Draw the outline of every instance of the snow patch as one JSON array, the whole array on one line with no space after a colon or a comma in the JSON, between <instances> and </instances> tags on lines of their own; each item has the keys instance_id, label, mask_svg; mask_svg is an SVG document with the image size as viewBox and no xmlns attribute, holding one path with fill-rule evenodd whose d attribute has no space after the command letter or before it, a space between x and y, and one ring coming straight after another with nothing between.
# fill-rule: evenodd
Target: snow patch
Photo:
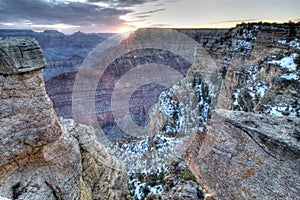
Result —
<instances>
[{"instance_id":1,"label":"snow patch","mask_svg":"<svg viewBox=\"0 0 300 200\"><path fill-rule=\"evenodd\" d=\"M251 43L244 40L238 40L237 43L237 47L234 49L237 51L241 49L252 50L252 44Z\"/></svg>"},{"instance_id":2,"label":"snow patch","mask_svg":"<svg viewBox=\"0 0 300 200\"><path fill-rule=\"evenodd\" d=\"M294 62L294 60L297 58L298 54L296 53L294 53L289 56L284 57L280 60L279 61L277 60L270 61L267 63L279 65L282 69L287 69L289 71L295 71L297 67L297 66Z\"/></svg>"},{"instance_id":3,"label":"snow patch","mask_svg":"<svg viewBox=\"0 0 300 200\"><path fill-rule=\"evenodd\" d=\"M286 41L288 40L278 40L278 44L281 45L287 46L300 50L300 43L298 39L294 39L296 40L293 40L289 42Z\"/></svg>"},{"instance_id":4,"label":"snow patch","mask_svg":"<svg viewBox=\"0 0 300 200\"><path fill-rule=\"evenodd\" d=\"M167 117L173 120L173 123L165 125L165 132L168 133L177 133L180 127L180 122L182 117L181 114L181 109L182 105L177 101L175 95L174 97L170 90L166 90L160 94L159 99L160 104L163 111Z\"/></svg>"},{"instance_id":5,"label":"snow patch","mask_svg":"<svg viewBox=\"0 0 300 200\"><path fill-rule=\"evenodd\" d=\"M279 77L287 80L299 80L299 76L298 76L295 74L291 74L287 75L283 75Z\"/></svg>"},{"instance_id":6,"label":"snow patch","mask_svg":"<svg viewBox=\"0 0 300 200\"><path fill-rule=\"evenodd\" d=\"M136 141L116 142L113 144L107 145L106 148L109 153L115 156L124 162L127 168L129 179L129 186L132 194L136 200L140 200L145 198L147 194L160 194L163 190L162 180L160 180L159 175L165 174L168 170L169 160L172 156L176 156L176 147L188 138L179 138L166 136L158 134L151 139L150 137ZM147 178L152 176L157 177L155 184L149 185L145 179L139 177L145 177Z\"/></svg>"},{"instance_id":7,"label":"snow patch","mask_svg":"<svg viewBox=\"0 0 300 200\"><path fill-rule=\"evenodd\" d=\"M233 98L234 100L233 105L235 106L239 106L238 99L240 91L240 89L236 89L234 93L233 91Z\"/></svg>"},{"instance_id":8,"label":"snow patch","mask_svg":"<svg viewBox=\"0 0 300 200\"><path fill-rule=\"evenodd\" d=\"M282 45L286 45L287 43L287 41L285 40L278 40L278 44Z\"/></svg>"},{"instance_id":9,"label":"snow patch","mask_svg":"<svg viewBox=\"0 0 300 200\"><path fill-rule=\"evenodd\" d=\"M268 105L269 107L267 111L265 113L270 115L279 116L285 116L296 117L300 117L300 104L293 106L285 104L280 104L282 105Z\"/></svg>"},{"instance_id":10,"label":"snow patch","mask_svg":"<svg viewBox=\"0 0 300 200\"><path fill-rule=\"evenodd\" d=\"M289 46L294 48L300 50L300 42L297 40L293 40L295 41L290 41L288 44Z\"/></svg>"},{"instance_id":11,"label":"snow patch","mask_svg":"<svg viewBox=\"0 0 300 200\"><path fill-rule=\"evenodd\" d=\"M248 89L250 92L250 94L253 98L257 96L257 97L262 98L265 94L265 93L268 88L268 86L263 84L264 83L256 82L258 83L254 83L252 86L248 87Z\"/></svg>"}]
</instances>

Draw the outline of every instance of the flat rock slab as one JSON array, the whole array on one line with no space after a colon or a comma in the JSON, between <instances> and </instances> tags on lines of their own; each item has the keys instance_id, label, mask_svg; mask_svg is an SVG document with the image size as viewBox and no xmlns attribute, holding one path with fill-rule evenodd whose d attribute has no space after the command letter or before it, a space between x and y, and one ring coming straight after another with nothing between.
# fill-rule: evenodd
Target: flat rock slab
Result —
<instances>
[{"instance_id":1,"label":"flat rock slab","mask_svg":"<svg viewBox=\"0 0 300 200\"><path fill-rule=\"evenodd\" d=\"M204 126L203 130L193 134L190 139L190 145L187 151L186 158L192 171L196 176L198 180L206 190L214 195L216 199L297 199L300 195L300 118L267 116L257 114L233 111L217 110L213 112L212 119Z\"/></svg>"}]
</instances>

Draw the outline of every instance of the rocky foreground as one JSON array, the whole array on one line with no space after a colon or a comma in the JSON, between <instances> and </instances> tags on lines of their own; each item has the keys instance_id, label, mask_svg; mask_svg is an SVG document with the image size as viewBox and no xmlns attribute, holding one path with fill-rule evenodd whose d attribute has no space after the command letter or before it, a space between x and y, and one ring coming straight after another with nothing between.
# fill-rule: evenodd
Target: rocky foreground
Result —
<instances>
[{"instance_id":1,"label":"rocky foreground","mask_svg":"<svg viewBox=\"0 0 300 200\"><path fill-rule=\"evenodd\" d=\"M57 119L52 103L46 93L42 74L42 70L46 65L43 54L37 42L29 38L13 38L0 41L1 56L0 63L0 90L1 94L0 101L1 106L0 115L0 195L9 199L104 199L131 199L127 187L127 175L124 165L114 157L108 154L103 146L97 142L94 129L85 125L78 124L72 120Z\"/></svg>"},{"instance_id":2,"label":"rocky foreground","mask_svg":"<svg viewBox=\"0 0 300 200\"><path fill-rule=\"evenodd\" d=\"M191 135L188 149L185 155L190 168L201 185L218 199L295 199L299 198L300 184L300 119L292 117L283 117L265 116L257 114L233 111L219 110L213 111L212 118L201 130Z\"/></svg>"}]
</instances>

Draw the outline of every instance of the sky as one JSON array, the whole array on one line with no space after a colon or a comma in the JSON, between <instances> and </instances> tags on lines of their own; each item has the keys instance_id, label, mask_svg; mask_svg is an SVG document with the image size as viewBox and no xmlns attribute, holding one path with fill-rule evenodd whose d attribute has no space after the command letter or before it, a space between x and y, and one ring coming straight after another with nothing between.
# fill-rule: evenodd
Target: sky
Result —
<instances>
[{"instance_id":1,"label":"sky","mask_svg":"<svg viewBox=\"0 0 300 200\"><path fill-rule=\"evenodd\" d=\"M237 23L246 22L275 22L300 21L300 0L200 0L0 0L0 29L31 29L37 31L42 31L46 29L55 29L68 34L79 31L86 32L124 32L134 30L138 28L145 27L180 28L225 28L234 27Z\"/></svg>"}]
</instances>

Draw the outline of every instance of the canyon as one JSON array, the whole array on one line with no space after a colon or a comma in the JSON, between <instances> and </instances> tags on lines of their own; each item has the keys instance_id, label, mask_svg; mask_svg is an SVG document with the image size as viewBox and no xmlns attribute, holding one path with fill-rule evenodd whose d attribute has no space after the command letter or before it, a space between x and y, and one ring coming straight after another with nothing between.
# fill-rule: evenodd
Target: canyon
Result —
<instances>
[{"instance_id":1,"label":"canyon","mask_svg":"<svg viewBox=\"0 0 300 200\"><path fill-rule=\"evenodd\" d=\"M112 190L112 195L119 199L128 198L127 180L125 168L120 161L103 152L103 147L95 141L101 141L109 153L114 155L125 163L129 181L129 189L134 199L263 199L267 198L294 199L299 196L300 136L299 123L300 109L299 94L300 90L299 51L300 25L293 23L277 24L254 23L238 25L231 29L140 29L117 42L116 49L107 44L115 42L114 35L93 35L94 39L88 40L86 36L78 33L74 35L83 39L76 43L87 44L82 55L79 47L67 55L61 54L61 60L73 60L60 62L59 67L53 63L60 51L55 38L70 38L57 32L45 32L53 34L49 40L39 39L50 69L44 68L45 91L40 69L45 67L45 61L38 47L33 48L33 53L16 54L17 49L5 54L1 52L1 99L5 109L1 111L1 127L8 127L0 131L2 135L12 137L10 147L15 154L3 153L3 166L7 166L11 159L16 160L17 165L5 170L1 179L9 184L1 190L1 196L11 198L23 188L32 188L30 183L20 183L17 188L14 179L24 172L31 174L33 169L43 166L46 171L34 175L40 177L52 177L46 161L39 157L32 163L38 163L29 169L26 157L45 156L53 148L60 148L62 152L68 142L74 144L82 157L89 159L91 153L98 158L92 161L93 171L85 171L85 167L91 165L79 160L66 164L77 168L78 176L88 188L97 183L106 182L100 176L92 181L86 177L100 169L111 170L112 176L108 178L113 181L118 177L121 181L109 183L116 191ZM30 91L38 87L42 94L38 101L45 106L41 123L34 120L29 121L27 129L37 130L34 144L30 143L30 136L23 148L15 148L23 139L22 130L17 137L9 134L15 128L24 127L23 118L19 124L9 118L14 112L32 114L31 110L38 111L36 107L26 110L22 103L9 100L14 98L13 94L21 94L24 89L22 83L15 86L18 92L12 92L6 88L29 78ZM95 193L82 189L74 189L77 195L81 191L88 191L83 199L106 199L100 191L102 186ZM114 162L121 169L118 173L99 164L104 157L105 163ZM23 39L17 47L26 49L29 41L36 46L35 40ZM4 31L0 36L23 36L25 33ZM35 101L32 97L33 92L29 92L30 100L24 92L25 103ZM77 121L61 119L59 123L52 107L52 102L57 116L65 118L72 118ZM137 129L127 129L132 121ZM74 47L73 42L67 41L64 45ZM2 149L4 153L8 144L3 142ZM53 134L43 135L43 128ZM131 71L140 73L134 73L141 81L132 76ZM100 69L94 67L100 61ZM167 65L172 70L164 71ZM60 185L59 181L49 185ZM27 105L37 105L37 101ZM9 41L3 39L3 45ZM21 64L14 60L22 60ZM92 106L92 114L88 112ZM79 122L90 126L77 124ZM130 116L129 122L126 116ZM32 124L40 128L34 128ZM46 91L51 100L46 95Z\"/></svg>"}]
</instances>

